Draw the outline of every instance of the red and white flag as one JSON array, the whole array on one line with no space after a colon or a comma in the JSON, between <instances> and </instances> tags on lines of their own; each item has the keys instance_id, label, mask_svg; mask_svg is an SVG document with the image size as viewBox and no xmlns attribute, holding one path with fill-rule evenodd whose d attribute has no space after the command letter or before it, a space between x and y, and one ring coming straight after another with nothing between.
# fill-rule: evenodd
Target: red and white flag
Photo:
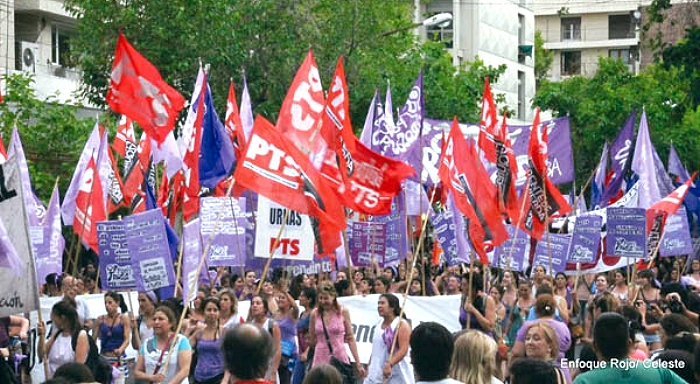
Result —
<instances>
[{"instance_id":1,"label":"red and white flag","mask_svg":"<svg viewBox=\"0 0 700 384\"><path fill-rule=\"evenodd\" d=\"M3 164L6 160L7 162L7 152L3 142L2 137L0 137L0 164Z\"/></svg>"},{"instance_id":2,"label":"red and white flag","mask_svg":"<svg viewBox=\"0 0 700 384\"><path fill-rule=\"evenodd\" d=\"M179 112L183 108L185 100L179 92L167 84L162 78L158 70L133 47L126 39L124 35L120 33L115 52L115 57L110 79L110 87L106 99L110 107L113 111L127 116L137 122L150 137L160 143L164 141L168 133L172 131Z\"/></svg>"},{"instance_id":3,"label":"red and white flag","mask_svg":"<svg viewBox=\"0 0 700 384\"><path fill-rule=\"evenodd\" d=\"M117 131L112 147L122 158L126 157L128 149L136 147L136 142L134 130L132 120L122 114L118 123Z\"/></svg>"},{"instance_id":4,"label":"red and white flag","mask_svg":"<svg viewBox=\"0 0 700 384\"><path fill-rule=\"evenodd\" d=\"M97 232L97 222L106 221L107 217L104 204L102 188L94 159L90 158L86 167L83 173L81 182L75 202L76 210L73 225L74 233L80 237L83 243L90 247L95 253L99 254Z\"/></svg>"},{"instance_id":5,"label":"red and white flag","mask_svg":"<svg viewBox=\"0 0 700 384\"><path fill-rule=\"evenodd\" d=\"M245 135L243 129L242 122L236 98L235 90L233 80L230 84L226 108L225 120L224 124L227 132L234 146L236 158L240 158L240 152L245 148Z\"/></svg>"},{"instance_id":6,"label":"red and white flag","mask_svg":"<svg viewBox=\"0 0 700 384\"><path fill-rule=\"evenodd\" d=\"M654 253L658 251L663 234L667 218L675 214L682 204L684 199L688 192L695 178L696 174L695 172L686 182L668 195L654 204L646 210L647 248L647 253L648 259L654 258Z\"/></svg>"}]
</instances>

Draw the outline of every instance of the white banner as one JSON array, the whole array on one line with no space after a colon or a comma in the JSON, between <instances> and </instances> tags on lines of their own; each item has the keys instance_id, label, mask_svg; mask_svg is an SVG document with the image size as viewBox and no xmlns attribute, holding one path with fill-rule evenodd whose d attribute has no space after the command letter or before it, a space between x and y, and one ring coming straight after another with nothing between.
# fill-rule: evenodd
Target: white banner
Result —
<instances>
[{"instance_id":1,"label":"white banner","mask_svg":"<svg viewBox=\"0 0 700 384\"><path fill-rule=\"evenodd\" d=\"M281 226L286 216L286 223L279 241L279 245L274 254L274 258L281 259L308 261L313 261L315 240L309 216L291 210L287 216L288 209L264 197L259 194L256 228L255 248L254 255L259 258L269 258L270 249L275 243Z\"/></svg>"}]
</instances>

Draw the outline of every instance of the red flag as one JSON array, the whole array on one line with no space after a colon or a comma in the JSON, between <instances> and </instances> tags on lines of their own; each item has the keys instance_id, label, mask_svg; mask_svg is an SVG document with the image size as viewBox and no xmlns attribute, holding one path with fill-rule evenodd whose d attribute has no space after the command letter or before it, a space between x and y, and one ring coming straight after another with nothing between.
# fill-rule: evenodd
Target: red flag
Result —
<instances>
[{"instance_id":1,"label":"red flag","mask_svg":"<svg viewBox=\"0 0 700 384\"><path fill-rule=\"evenodd\" d=\"M132 120L122 114L118 124L117 131L114 142L112 146L115 151L123 158L126 157L127 149L127 145L136 145L135 135Z\"/></svg>"},{"instance_id":2,"label":"red flag","mask_svg":"<svg viewBox=\"0 0 700 384\"><path fill-rule=\"evenodd\" d=\"M526 189L522 197L526 199L525 205L527 210L523 216L518 220L519 226L537 240L541 240L548 224L548 220L569 213L572 209L556 187L548 178L547 159L547 131L545 126L540 138L540 117L538 108L533 123L529 145L529 166Z\"/></svg>"},{"instance_id":3,"label":"red flag","mask_svg":"<svg viewBox=\"0 0 700 384\"><path fill-rule=\"evenodd\" d=\"M183 162L184 177L182 181L184 186L183 195L184 212L183 213L186 222L199 211L199 195L200 191L199 172L199 157L201 149L202 134L204 114L204 96L206 91L207 83L206 78L202 82L202 87L200 91L200 98L197 107L196 118L194 122L194 129L191 130L193 137L184 141L190 143L184 155Z\"/></svg>"},{"instance_id":4,"label":"red flag","mask_svg":"<svg viewBox=\"0 0 700 384\"><path fill-rule=\"evenodd\" d=\"M237 184L254 191L290 209L319 218L319 230L317 244L319 254L330 254L341 244L339 233L346 226L343 208L323 178L312 165L307 156L297 149L287 137L276 129L263 117L257 116L243 159L238 165L234 175ZM237 190L235 196L239 196L241 191Z\"/></svg>"},{"instance_id":5,"label":"red flag","mask_svg":"<svg viewBox=\"0 0 700 384\"><path fill-rule=\"evenodd\" d=\"M516 157L511 144L510 140L507 135L506 115L504 112L501 129L496 129L494 133L494 143L496 155L496 166L497 170L495 183L499 193L499 203L500 211L514 222L518 220L520 205L519 206L516 190L516 183L518 171Z\"/></svg>"},{"instance_id":6,"label":"red flag","mask_svg":"<svg viewBox=\"0 0 700 384\"><path fill-rule=\"evenodd\" d=\"M440 259L444 252L443 251L437 239L435 239L433 243L433 247L431 260L431 264L434 266L438 266L440 262Z\"/></svg>"},{"instance_id":7,"label":"red flag","mask_svg":"<svg viewBox=\"0 0 700 384\"><path fill-rule=\"evenodd\" d=\"M129 197L132 213L139 213L145 211L145 192L142 188L144 180L144 175L149 173L152 165L151 158L151 141L145 132L141 136L136 153L131 159L125 157L125 161L130 161L131 165L124 182L123 187L124 194Z\"/></svg>"},{"instance_id":8,"label":"red flag","mask_svg":"<svg viewBox=\"0 0 700 384\"><path fill-rule=\"evenodd\" d=\"M94 160L90 158L81 178L81 185L76 197L76 206L75 219L73 225L74 232L80 237L83 242L99 255L97 233L97 222L104 221L107 219L104 206L102 189L99 177Z\"/></svg>"},{"instance_id":9,"label":"red flag","mask_svg":"<svg viewBox=\"0 0 700 384\"><path fill-rule=\"evenodd\" d=\"M493 163L497 163L497 156L495 144L495 128L497 124L497 112L491 91L489 79L487 76L484 80L484 87L480 125L478 140L478 146L483 152L486 159Z\"/></svg>"},{"instance_id":10,"label":"red flag","mask_svg":"<svg viewBox=\"0 0 700 384\"><path fill-rule=\"evenodd\" d=\"M486 254L487 247L500 245L509 237L501 217L498 205L498 191L491 181L476 152L475 146L466 141L455 119L447 142L444 146L444 152L441 159L439 173L443 185L447 185L453 193L456 206L467 219L469 239L482 263L489 263ZM453 156L457 152L461 156Z\"/></svg>"},{"instance_id":11,"label":"red flag","mask_svg":"<svg viewBox=\"0 0 700 384\"><path fill-rule=\"evenodd\" d=\"M668 195L650 207L646 212L647 246L647 258L652 259L659 248L667 218L675 214L680 207L688 191L692 184L696 174L694 173L686 182Z\"/></svg>"},{"instance_id":12,"label":"red flag","mask_svg":"<svg viewBox=\"0 0 700 384\"><path fill-rule=\"evenodd\" d=\"M130 197L124 194L124 188L122 180L116 167L116 163L113 155L111 151L107 150L112 171L110 174L109 187L110 187L108 195L107 204L108 204L107 211L110 214L119 208L127 206L130 204Z\"/></svg>"},{"instance_id":13,"label":"red flag","mask_svg":"<svg viewBox=\"0 0 700 384\"><path fill-rule=\"evenodd\" d=\"M281 108L276 126L300 148L305 152L317 153L321 146L316 137L324 107L324 94L318 70L311 49L298 71L289 89Z\"/></svg>"},{"instance_id":14,"label":"red flag","mask_svg":"<svg viewBox=\"0 0 700 384\"><path fill-rule=\"evenodd\" d=\"M373 215L382 215L391 213L391 201L401 190L401 181L415 174L414 169L406 163L394 160L374 152L362 144L353 134L350 121L349 100L342 59L340 56L329 91L325 109L322 118L321 136L327 147L325 160L321 167L321 173L332 183L333 187L345 206L357 212Z\"/></svg>"},{"instance_id":15,"label":"red flag","mask_svg":"<svg viewBox=\"0 0 700 384\"><path fill-rule=\"evenodd\" d=\"M240 158L240 152L245 148L245 138L238 106L236 100L234 85L233 80L230 83L224 124L227 132L234 146L236 158Z\"/></svg>"},{"instance_id":16,"label":"red flag","mask_svg":"<svg viewBox=\"0 0 700 384\"><path fill-rule=\"evenodd\" d=\"M179 112L183 107L185 101L181 94L167 84L162 78L158 70L133 47L126 39L124 35L120 33L115 53L115 57L110 80L110 87L106 99L110 107L114 112L124 114L138 123L148 135L159 143L162 143L173 128Z\"/></svg>"},{"instance_id":17,"label":"red flag","mask_svg":"<svg viewBox=\"0 0 700 384\"><path fill-rule=\"evenodd\" d=\"M0 164L4 163L7 159L7 154L6 149L3 142L2 138L0 136Z\"/></svg>"}]
</instances>

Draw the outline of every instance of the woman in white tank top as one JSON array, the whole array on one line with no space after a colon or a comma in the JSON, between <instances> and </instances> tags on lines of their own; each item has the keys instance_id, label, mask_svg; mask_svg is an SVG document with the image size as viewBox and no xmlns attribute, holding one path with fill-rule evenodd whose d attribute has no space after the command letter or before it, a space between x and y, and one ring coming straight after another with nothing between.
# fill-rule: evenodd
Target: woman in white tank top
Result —
<instances>
[{"instance_id":1,"label":"woman in white tank top","mask_svg":"<svg viewBox=\"0 0 700 384\"><path fill-rule=\"evenodd\" d=\"M404 319L399 318L400 306L398 298L392 294L381 294L378 303L378 311L382 319L375 328L372 343L372 352L367 376L363 384L375 384L384 383L386 378L390 384L414 384L412 368L408 358L409 341L411 330L410 324ZM393 345L393 355L391 353Z\"/></svg>"}]
</instances>

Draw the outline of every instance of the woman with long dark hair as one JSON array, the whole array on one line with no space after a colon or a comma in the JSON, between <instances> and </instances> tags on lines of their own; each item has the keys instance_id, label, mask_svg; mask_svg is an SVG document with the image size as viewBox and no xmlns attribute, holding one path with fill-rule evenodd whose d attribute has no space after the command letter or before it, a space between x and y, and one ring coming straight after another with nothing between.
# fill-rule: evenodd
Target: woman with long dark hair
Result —
<instances>
[{"instance_id":1,"label":"woman with long dark hair","mask_svg":"<svg viewBox=\"0 0 700 384\"><path fill-rule=\"evenodd\" d=\"M251 300L249 314L249 322L270 333L273 339L273 343L275 348L275 352L271 361L270 366L266 375L266 380L279 383L279 378L277 373L281 358L281 349L280 345L281 341L281 333L279 325L274 320L269 317L269 311L268 300L262 296L255 294Z\"/></svg>"},{"instance_id":2,"label":"woman with long dark hair","mask_svg":"<svg viewBox=\"0 0 700 384\"><path fill-rule=\"evenodd\" d=\"M315 290L309 287L302 287L299 297L299 303L304 309L299 318L296 325L297 329L297 335L299 343L299 357L295 365L292 377L292 383L296 384L303 382L309 363L309 359L313 360L313 346L309 344L309 335L310 315L316 307L316 299L317 295Z\"/></svg>"},{"instance_id":3,"label":"woman with long dark hair","mask_svg":"<svg viewBox=\"0 0 700 384\"><path fill-rule=\"evenodd\" d=\"M224 375L224 359L221 347L221 341L225 329L220 321L220 304L219 299L213 297L209 297L202 300L200 304L200 312L204 313L205 327L195 331L193 335L188 338L191 345L197 352L197 359L194 371L194 380L196 384L217 384L221 382Z\"/></svg>"},{"instance_id":4,"label":"woman with long dark hair","mask_svg":"<svg viewBox=\"0 0 700 384\"><path fill-rule=\"evenodd\" d=\"M66 300L60 300L52 308L50 317L55 331L50 337L45 345L44 338L45 329L44 324L39 323L38 328L39 336L39 351L40 355L48 359L49 367L49 375L48 379L52 377L58 367L65 363L74 362L84 364L87 359L89 351L89 336L86 331L82 329L75 306ZM77 339L74 348L72 340L75 336Z\"/></svg>"},{"instance_id":5,"label":"woman with long dark hair","mask_svg":"<svg viewBox=\"0 0 700 384\"><path fill-rule=\"evenodd\" d=\"M121 380L125 379L128 375L125 352L131 340L131 322L128 313L128 309L121 294L114 291L109 291L104 294L105 309L107 313L98 317L95 322L92 336L95 341L100 339L100 354L109 364L118 366L121 373Z\"/></svg>"},{"instance_id":6,"label":"woman with long dark hair","mask_svg":"<svg viewBox=\"0 0 700 384\"><path fill-rule=\"evenodd\" d=\"M459 321L463 329L477 329L493 337L493 332L496 319L496 306L494 300L488 295L482 291L483 285L483 279L479 273L474 273L470 274L466 274L462 277L468 281L462 293Z\"/></svg>"},{"instance_id":7,"label":"woman with long dark hair","mask_svg":"<svg viewBox=\"0 0 700 384\"><path fill-rule=\"evenodd\" d=\"M408 358L408 352L411 329L410 325L406 320L399 317L401 308L398 298L392 294L382 294L378 301L378 311L381 318L373 337L372 350L368 371L364 384L377 384L387 382L393 384L410 384L414 383L412 372Z\"/></svg>"}]
</instances>

